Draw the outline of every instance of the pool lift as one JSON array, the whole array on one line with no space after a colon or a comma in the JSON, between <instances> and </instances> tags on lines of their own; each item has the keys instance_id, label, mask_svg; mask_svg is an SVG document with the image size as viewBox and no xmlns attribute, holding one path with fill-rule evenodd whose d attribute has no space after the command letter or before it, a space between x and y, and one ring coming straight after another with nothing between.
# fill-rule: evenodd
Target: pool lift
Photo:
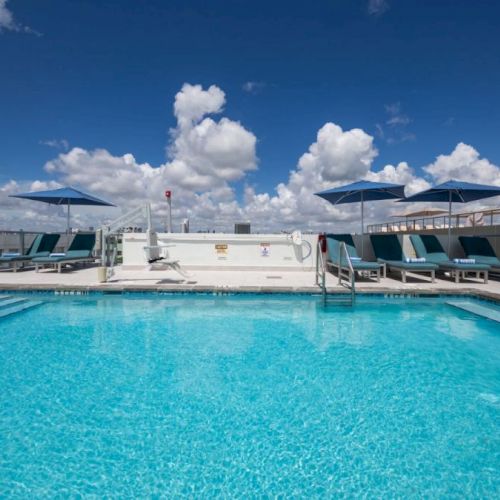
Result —
<instances>
[{"instance_id":1,"label":"pool lift","mask_svg":"<svg viewBox=\"0 0 500 500\"><path fill-rule=\"evenodd\" d=\"M112 237L123 232L122 228L130 224L140 218L146 218L147 222L146 241L144 248L147 265L147 270L163 270L170 269L175 271L184 277L191 277L188 273L180 267L178 260L171 260L167 248L175 245L159 245L157 234L152 228L151 205L148 203L125 214L106 225L100 228L101 232L101 265L105 267L108 263L106 276L108 280L113 276L117 253L117 245L115 245L108 261L108 246Z\"/></svg>"}]
</instances>

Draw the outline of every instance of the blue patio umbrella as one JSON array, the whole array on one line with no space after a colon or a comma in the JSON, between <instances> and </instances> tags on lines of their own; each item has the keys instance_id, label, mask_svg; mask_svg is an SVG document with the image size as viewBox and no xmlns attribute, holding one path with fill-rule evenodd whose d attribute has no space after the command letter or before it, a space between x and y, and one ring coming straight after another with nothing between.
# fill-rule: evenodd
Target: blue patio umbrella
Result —
<instances>
[{"instance_id":1,"label":"blue patio umbrella","mask_svg":"<svg viewBox=\"0 0 500 500\"><path fill-rule=\"evenodd\" d=\"M372 201L404 198L404 185L400 185L388 183L384 183L362 180L350 184L315 193L316 195L325 199L334 205L339 204L354 203L361 202L361 231L362 241L361 257L363 257L364 243L364 201Z\"/></svg>"},{"instance_id":2,"label":"blue patio umbrella","mask_svg":"<svg viewBox=\"0 0 500 500\"><path fill-rule=\"evenodd\" d=\"M496 186L484 185L453 180L448 181L400 200L400 202L448 202L448 254L450 250L451 234L451 222L452 202L465 203L500 195L500 187Z\"/></svg>"},{"instance_id":3,"label":"blue patio umbrella","mask_svg":"<svg viewBox=\"0 0 500 500\"><path fill-rule=\"evenodd\" d=\"M64 187L58 189L43 191L37 191L12 195L9 196L13 197L32 200L55 205L67 205L67 231L69 234L70 228L70 207L73 205L100 206L114 206L116 205L100 199L94 196L83 192L71 187Z\"/></svg>"}]
</instances>

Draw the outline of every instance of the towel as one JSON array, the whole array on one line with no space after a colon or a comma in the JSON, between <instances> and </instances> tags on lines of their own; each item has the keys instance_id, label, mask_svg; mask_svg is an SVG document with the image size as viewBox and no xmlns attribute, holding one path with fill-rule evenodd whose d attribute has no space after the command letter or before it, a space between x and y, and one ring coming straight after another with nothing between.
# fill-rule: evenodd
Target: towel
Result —
<instances>
[{"instance_id":1,"label":"towel","mask_svg":"<svg viewBox=\"0 0 500 500\"><path fill-rule=\"evenodd\" d=\"M61 257L67 255L64 253L52 253L51 252L50 257Z\"/></svg>"},{"instance_id":2,"label":"towel","mask_svg":"<svg viewBox=\"0 0 500 500\"><path fill-rule=\"evenodd\" d=\"M476 262L476 260L475 259L461 258L456 258L452 260L454 261L452 262L459 264L475 264Z\"/></svg>"},{"instance_id":3,"label":"towel","mask_svg":"<svg viewBox=\"0 0 500 500\"><path fill-rule=\"evenodd\" d=\"M426 258L406 258L405 261L407 263L424 263L426 262Z\"/></svg>"},{"instance_id":4,"label":"towel","mask_svg":"<svg viewBox=\"0 0 500 500\"><path fill-rule=\"evenodd\" d=\"M350 257L352 256L349 257L350 261L360 261L362 260L361 257Z\"/></svg>"},{"instance_id":5,"label":"towel","mask_svg":"<svg viewBox=\"0 0 500 500\"><path fill-rule=\"evenodd\" d=\"M14 257L19 256L22 254L18 252L17 253L13 252L7 253L9 252L7 252L2 254L2 257Z\"/></svg>"}]
</instances>

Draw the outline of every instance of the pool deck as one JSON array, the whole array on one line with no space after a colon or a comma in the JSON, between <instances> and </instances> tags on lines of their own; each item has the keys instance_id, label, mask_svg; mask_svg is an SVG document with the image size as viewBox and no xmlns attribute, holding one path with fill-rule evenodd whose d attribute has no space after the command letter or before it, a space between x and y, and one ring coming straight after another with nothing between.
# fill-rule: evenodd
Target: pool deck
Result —
<instances>
[{"instance_id":1,"label":"pool deck","mask_svg":"<svg viewBox=\"0 0 500 500\"><path fill-rule=\"evenodd\" d=\"M21 270L16 273L0 269L0 290L61 290L134 291L152 291L233 292L279 293L320 293L320 289L315 283L315 273L311 271L278 271L202 270L189 271L190 277L184 277L171 270L156 271L116 269L114 276L106 283L98 283L96 266L74 270L68 270L58 273L51 270L44 270L37 273L33 270ZM363 279L356 281L356 291L361 293L478 295L500 301L500 279L490 279L488 284L472 279L457 284L450 279L437 278L435 283L430 283L429 278L408 274L408 283L403 283L396 277L382 278L380 284L373 280ZM346 288L338 285L336 277L328 272L326 282L328 293L347 293Z\"/></svg>"}]
</instances>

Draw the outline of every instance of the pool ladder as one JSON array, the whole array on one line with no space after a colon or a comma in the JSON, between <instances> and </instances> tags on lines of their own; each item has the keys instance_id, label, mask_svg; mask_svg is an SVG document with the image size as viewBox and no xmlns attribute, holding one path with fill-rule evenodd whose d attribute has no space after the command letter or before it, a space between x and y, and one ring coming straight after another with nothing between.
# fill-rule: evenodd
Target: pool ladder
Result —
<instances>
[{"instance_id":1,"label":"pool ladder","mask_svg":"<svg viewBox=\"0 0 500 500\"><path fill-rule=\"evenodd\" d=\"M326 274L327 268L320 241L317 244L316 267L316 284L321 288L322 301L324 306L331 305L341 305L354 306L356 297L355 278L355 273L350 260L345 242L340 242L340 247L338 267L338 284L347 288L350 292L346 293L335 293L329 294L326 285ZM347 264L348 272L344 272L341 265L344 260Z\"/></svg>"}]
</instances>

